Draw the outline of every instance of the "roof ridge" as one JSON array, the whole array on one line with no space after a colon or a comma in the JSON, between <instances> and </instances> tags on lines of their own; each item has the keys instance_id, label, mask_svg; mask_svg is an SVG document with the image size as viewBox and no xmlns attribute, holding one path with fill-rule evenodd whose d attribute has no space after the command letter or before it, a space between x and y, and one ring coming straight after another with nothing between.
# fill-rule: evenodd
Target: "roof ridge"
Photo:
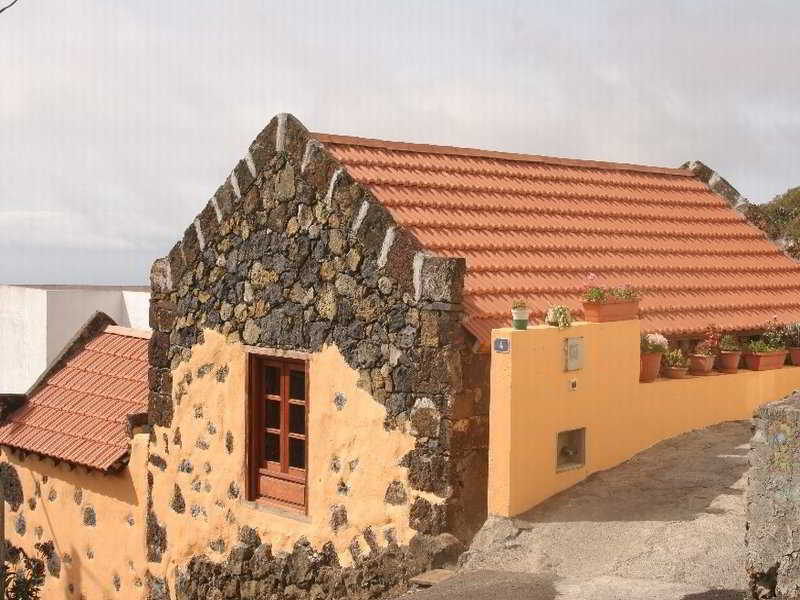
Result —
<instances>
[{"instance_id":1,"label":"roof ridge","mask_svg":"<svg viewBox=\"0 0 800 600\"><path fill-rule=\"evenodd\" d=\"M656 218L661 221L682 222L744 224L748 221L720 205L720 212L729 213L724 216L714 217L665 215L652 215L641 213L615 213L601 210L526 206L498 206L476 203L466 206L454 200L442 200L437 203L420 200L383 200L383 204L388 207L399 208L415 208L428 209L435 211L440 208L445 208L467 212L482 212L488 210L498 213L506 213L525 214L530 213L566 216L607 217L646 220L652 220ZM657 206L669 205L671 203L665 202ZM600 202L615 202L600 199ZM648 206L656 203L647 201Z\"/></svg>"},{"instance_id":2,"label":"roof ridge","mask_svg":"<svg viewBox=\"0 0 800 600\"><path fill-rule=\"evenodd\" d=\"M103 331L103 333L108 333L121 336L131 337L149 340L152 334L152 330L146 330L115 325L108 325Z\"/></svg>"},{"instance_id":3,"label":"roof ridge","mask_svg":"<svg viewBox=\"0 0 800 600\"><path fill-rule=\"evenodd\" d=\"M751 284L738 286L734 285L697 285L663 284L636 286L637 290L644 292L720 292L746 290L764 290L768 291L800 289L800 284L765 284L761 285ZM464 295L470 297L480 297L488 295L509 294L548 294L581 295L585 286L517 286L511 285L506 287L498 288L482 287L465 290Z\"/></svg>"},{"instance_id":4,"label":"roof ridge","mask_svg":"<svg viewBox=\"0 0 800 600\"><path fill-rule=\"evenodd\" d=\"M661 167L624 163L565 158L555 157L450 146L445 146L383 140L370 138L313 132L309 134L323 143L370 147L398 151L437 154L444 154L509 161L526 162L534 162L591 169L599 169L644 172L687 177L694 177L694 173L687 169Z\"/></svg>"},{"instance_id":5,"label":"roof ridge","mask_svg":"<svg viewBox=\"0 0 800 600\"><path fill-rule=\"evenodd\" d=\"M497 266L470 266L467 273L492 273L583 273L589 271L595 274L599 273L624 271L628 273L642 272L685 273L773 273L800 272L800 264L775 266L753 266L735 267L723 265L711 267L697 266L682 266L660 265L637 266L633 267L621 265L599 266L594 267L561 265L522 266L513 264L506 264ZM777 284L781 286L791 284ZM736 289L743 289L743 285Z\"/></svg>"},{"instance_id":6,"label":"roof ridge","mask_svg":"<svg viewBox=\"0 0 800 600\"><path fill-rule=\"evenodd\" d=\"M448 223L435 223L409 220L399 223L405 227L430 230L447 230L460 232L471 231L497 231L543 233L564 233L587 234L617 235L629 237L666 238L683 239L687 238L696 239L721 239L725 240L736 239L744 240L751 239L764 239L764 233L757 230L751 232L716 232L716 231L684 233L677 232L649 231L616 227L603 228L588 226L582 227L578 226L560 227L556 225L532 225L521 223L486 224L478 226L465 226Z\"/></svg>"},{"instance_id":7,"label":"roof ridge","mask_svg":"<svg viewBox=\"0 0 800 600\"><path fill-rule=\"evenodd\" d=\"M444 166L409 165L396 161L357 159L352 160L344 159L340 161L347 167L375 167L397 171L422 172L431 174L442 173L455 173L461 175L468 175L527 181L556 182L564 182L603 186L619 186L621 182L596 179L587 176L519 173L502 171L498 169L470 167ZM636 182L637 187L654 190L670 190L694 193L706 193L710 191L708 186L692 177L688 182L695 182L697 186L692 186L672 181L661 183L655 181L649 182ZM369 182L368 179L356 178L360 181ZM649 175L657 175L653 173L645 173Z\"/></svg>"}]
</instances>

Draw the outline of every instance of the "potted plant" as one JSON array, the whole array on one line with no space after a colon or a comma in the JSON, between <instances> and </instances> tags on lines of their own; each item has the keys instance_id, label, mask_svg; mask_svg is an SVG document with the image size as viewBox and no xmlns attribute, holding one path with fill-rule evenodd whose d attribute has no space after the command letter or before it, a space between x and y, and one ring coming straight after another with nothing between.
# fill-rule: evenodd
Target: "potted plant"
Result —
<instances>
[{"instance_id":1,"label":"potted plant","mask_svg":"<svg viewBox=\"0 0 800 600\"><path fill-rule=\"evenodd\" d=\"M670 378L680 379L685 377L688 369L688 361L679 348L675 348L665 354L664 359L665 366L664 371L665 375Z\"/></svg>"},{"instance_id":2,"label":"potted plant","mask_svg":"<svg viewBox=\"0 0 800 600\"><path fill-rule=\"evenodd\" d=\"M800 322L794 322L786 325L784 329L784 334L785 342L788 347L791 363L796 366L800 366Z\"/></svg>"},{"instance_id":3,"label":"potted plant","mask_svg":"<svg viewBox=\"0 0 800 600\"><path fill-rule=\"evenodd\" d=\"M641 336L640 343L640 382L651 382L656 379L660 370L662 356L667 350L668 343L666 338L662 335L658 333L649 333Z\"/></svg>"},{"instance_id":4,"label":"potted plant","mask_svg":"<svg viewBox=\"0 0 800 600\"><path fill-rule=\"evenodd\" d=\"M616 287L589 285L583 293L583 310L585 320L591 322L606 322L637 319L640 295L629 283L624 286ZM589 275L589 280L594 281L594 275Z\"/></svg>"},{"instance_id":5,"label":"potted plant","mask_svg":"<svg viewBox=\"0 0 800 600\"><path fill-rule=\"evenodd\" d=\"M707 328L701 341L697 343L693 351L689 356L689 372L694 375L706 375L711 372L718 349L720 340L718 331L714 325L707 326Z\"/></svg>"},{"instance_id":6,"label":"potted plant","mask_svg":"<svg viewBox=\"0 0 800 600\"><path fill-rule=\"evenodd\" d=\"M515 330L527 330L529 317L530 312L525 301L517 300L512 303L512 325Z\"/></svg>"},{"instance_id":7,"label":"potted plant","mask_svg":"<svg viewBox=\"0 0 800 600\"><path fill-rule=\"evenodd\" d=\"M550 307L549 307L546 313L544 321L546 325L554 326L562 329L570 327L572 323L572 318L571 313L568 307L561 305L555 305Z\"/></svg>"},{"instance_id":8,"label":"potted plant","mask_svg":"<svg viewBox=\"0 0 800 600\"><path fill-rule=\"evenodd\" d=\"M718 358L718 371L725 373L736 373L742 355L740 343L736 337L730 334L726 334L720 339Z\"/></svg>"},{"instance_id":9,"label":"potted plant","mask_svg":"<svg viewBox=\"0 0 800 600\"><path fill-rule=\"evenodd\" d=\"M785 340L783 328L778 325L776 317L767 323L764 333L749 343L744 354L745 363L748 369L755 370L769 370L782 368L788 353L785 347Z\"/></svg>"}]
</instances>

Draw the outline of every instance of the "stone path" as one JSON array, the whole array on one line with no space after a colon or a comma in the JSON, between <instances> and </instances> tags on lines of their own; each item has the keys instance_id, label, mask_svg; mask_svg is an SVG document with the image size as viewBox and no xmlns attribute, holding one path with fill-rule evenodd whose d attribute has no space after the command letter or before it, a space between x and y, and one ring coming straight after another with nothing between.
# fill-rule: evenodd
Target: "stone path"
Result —
<instances>
[{"instance_id":1,"label":"stone path","mask_svg":"<svg viewBox=\"0 0 800 600\"><path fill-rule=\"evenodd\" d=\"M730 422L679 436L650 448L619 467L598 474L516 519L490 518L476 537L457 577L411 597L421 600L454 597L464 600L483 598L607 600L740 600L747 585L744 569L744 493L750 433L750 422Z\"/></svg>"}]
</instances>

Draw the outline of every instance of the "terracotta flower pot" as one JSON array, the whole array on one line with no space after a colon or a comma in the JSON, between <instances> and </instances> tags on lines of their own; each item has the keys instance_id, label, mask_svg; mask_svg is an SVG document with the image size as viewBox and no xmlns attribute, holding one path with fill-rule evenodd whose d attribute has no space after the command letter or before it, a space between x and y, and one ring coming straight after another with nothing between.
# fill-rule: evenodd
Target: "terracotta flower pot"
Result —
<instances>
[{"instance_id":1,"label":"terracotta flower pot","mask_svg":"<svg viewBox=\"0 0 800 600\"><path fill-rule=\"evenodd\" d=\"M685 378L687 373L688 367L664 366L664 374L669 378L678 379Z\"/></svg>"},{"instance_id":2,"label":"terracotta flower pot","mask_svg":"<svg viewBox=\"0 0 800 600\"><path fill-rule=\"evenodd\" d=\"M692 375L706 375L711 372L714 362L714 355L689 354L689 370Z\"/></svg>"},{"instance_id":3,"label":"terracotta flower pot","mask_svg":"<svg viewBox=\"0 0 800 600\"><path fill-rule=\"evenodd\" d=\"M642 353L640 356L640 382L651 382L656 379L659 373L661 363L662 353L658 352L653 352L649 353Z\"/></svg>"},{"instance_id":4,"label":"terracotta flower pot","mask_svg":"<svg viewBox=\"0 0 800 600\"><path fill-rule=\"evenodd\" d=\"M755 353L748 352L744 353L745 366L749 369L758 371L778 369L783 368L788 351L783 350L773 352Z\"/></svg>"},{"instance_id":5,"label":"terracotta flower pot","mask_svg":"<svg viewBox=\"0 0 800 600\"><path fill-rule=\"evenodd\" d=\"M800 366L800 347L790 347L789 350L791 363L796 366Z\"/></svg>"},{"instance_id":6,"label":"terracotta flower pot","mask_svg":"<svg viewBox=\"0 0 800 600\"><path fill-rule=\"evenodd\" d=\"M718 371L725 373L737 373L739 363L741 358L741 351L720 351L718 358Z\"/></svg>"},{"instance_id":7,"label":"terracotta flower pot","mask_svg":"<svg viewBox=\"0 0 800 600\"><path fill-rule=\"evenodd\" d=\"M631 301L612 301L614 300L603 303L589 302L583 302L583 307L584 319L589 322L607 322L638 319L639 300Z\"/></svg>"}]
</instances>

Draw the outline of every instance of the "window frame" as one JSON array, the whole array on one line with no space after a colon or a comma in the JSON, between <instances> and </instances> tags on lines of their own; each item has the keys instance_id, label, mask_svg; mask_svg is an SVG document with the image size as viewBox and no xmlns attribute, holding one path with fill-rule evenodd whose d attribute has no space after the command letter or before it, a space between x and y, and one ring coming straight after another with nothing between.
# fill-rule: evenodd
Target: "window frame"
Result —
<instances>
[{"instance_id":1,"label":"window frame","mask_svg":"<svg viewBox=\"0 0 800 600\"><path fill-rule=\"evenodd\" d=\"M301 352L248 348L247 357L246 398L247 439L246 446L246 491L248 500L308 514L309 428L310 394L309 355ZM292 486L303 485L303 504L261 494L259 487L263 477ZM289 441L292 437L304 440L304 468L290 467L289 462ZM303 434L289 432L289 414L291 404L302 404L305 408ZM268 367L280 368L279 394L271 399L264 386L264 370ZM291 370L304 372L304 400L290 398L290 374ZM279 462L265 460L264 446L266 433L279 435ZM280 421L278 429L268 428L266 422L267 402L275 402L280 400Z\"/></svg>"}]
</instances>

